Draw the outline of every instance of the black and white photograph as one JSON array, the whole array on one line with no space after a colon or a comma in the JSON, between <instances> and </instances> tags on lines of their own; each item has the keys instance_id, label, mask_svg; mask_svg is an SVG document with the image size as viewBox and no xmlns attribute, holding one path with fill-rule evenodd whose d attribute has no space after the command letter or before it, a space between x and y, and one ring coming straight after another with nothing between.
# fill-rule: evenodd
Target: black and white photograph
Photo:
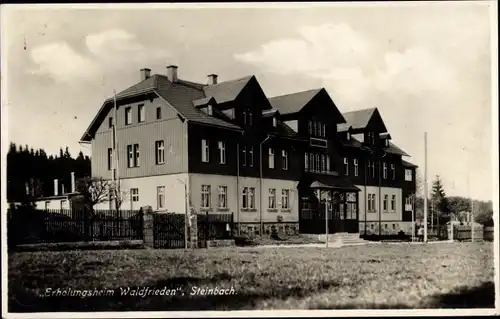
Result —
<instances>
[{"instance_id":1,"label":"black and white photograph","mask_svg":"<svg viewBox=\"0 0 500 319\"><path fill-rule=\"evenodd\" d=\"M498 258L499 191L498 158L498 22L496 1L383 1L372 2L290 3L6 4L1 6L2 232L2 318L41 318L294 316L453 315L475 314L492 315L500 310Z\"/></svg>"}]
</instances>

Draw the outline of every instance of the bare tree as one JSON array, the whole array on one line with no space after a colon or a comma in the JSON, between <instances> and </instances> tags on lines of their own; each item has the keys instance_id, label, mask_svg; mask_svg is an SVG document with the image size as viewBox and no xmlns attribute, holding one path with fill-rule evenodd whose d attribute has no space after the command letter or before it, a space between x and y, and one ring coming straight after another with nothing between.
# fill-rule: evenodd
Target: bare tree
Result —
<instances>
[{"instance_id":1,"label":"bare tree","mask_svg":"<svg viewBox=\"0 0 500 319\"><path fill-rule=\"evenodd\" d=\"M109 201L110 182L101 178L95 178L85 177L77 182L76 187L76 191L82 195L93 210L95 205L105 202Z\"/></svg>"},{"instance_id":2,"label":"bare tree","mask_svg":"<svg viewBox=\"0 0 500 319\"><path fill-rule=\"evenodd\" d=\"M120 217L120 209L123 203L127 198L129 193L122 189L120 184L118 180L109 184L110 200L113 202L117 217Z\"/></svg>"}]
</instances>

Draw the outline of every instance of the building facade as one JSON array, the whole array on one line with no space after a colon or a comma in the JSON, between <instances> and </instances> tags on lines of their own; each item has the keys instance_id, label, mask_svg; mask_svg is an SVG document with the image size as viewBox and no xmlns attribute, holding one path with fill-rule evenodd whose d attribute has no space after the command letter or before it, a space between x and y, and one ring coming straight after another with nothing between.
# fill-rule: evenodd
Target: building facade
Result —
<instances>
[{"instance_id":1,"label":"building facade","mask_svg":"<svg viewBox=\"0 0 500 319\"><path fill-rule=\"evenodd\" d=\"M415 166L401 159L406 154L392 143L377 109L360 110L357 114L342 114L326 91L322 89L269 98L265 94L254 76L218 83L216 75L208 75L208 85L179 79L177 66L169 66L165 75L151 75L149 69L142 69L140 82L117 94L115 98L106 100L80 141L92 144L92 176L119 181L123 209L136 209L148 205L161 212L183 213L191 209L200 213L233 213L240 233L267 234L274 227L286 233L306 232L324 232L327 224L330 231L366 232L403 230L408 218L406 197L410 197L415 191ZM111 200L98 208L113 208ZM406 170L411 171L412 181L406 181ZM374 174L371 170L373 160L378 162Z\"/></svg>"}]
</instances>

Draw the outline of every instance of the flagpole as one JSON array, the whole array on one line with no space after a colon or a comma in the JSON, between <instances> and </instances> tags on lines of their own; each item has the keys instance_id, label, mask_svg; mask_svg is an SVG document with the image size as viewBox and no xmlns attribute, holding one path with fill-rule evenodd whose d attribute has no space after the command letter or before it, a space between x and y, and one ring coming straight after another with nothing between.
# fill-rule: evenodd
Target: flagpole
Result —
<instances>
[{"instance_id":1,"label":"flagpole","mask_svg":"<svg viewBox=\"0 0 500 319\"><path fill-rule=\"evenodd\" d=\"M428 229L427 225L428 205L428 191L427 170L427 132L425 132L424 135L424 159L425 157L424 166L424 242L427 243L427 235Z\"/></svg>"},{"instance_id":2,"label":"flagpole","mask_svg":"<svg viewBox=\"0 0 500 319\"><path fill-rule=\"evenodd\" d=\"M114 197L116 210L118 210L117 203L117 199L120 180L119 182L119 158L118 145L116 136L117 132L116 128L116 124L118 120L117 117L117 103L116 92L113 88L113 95L114 105L113 109L114 111L113 115L114 119L113 126L113 143L115 168L114 169L114 174L113 182L117 183L114 185L115 199Z\"/></svg>"}]
</instances>

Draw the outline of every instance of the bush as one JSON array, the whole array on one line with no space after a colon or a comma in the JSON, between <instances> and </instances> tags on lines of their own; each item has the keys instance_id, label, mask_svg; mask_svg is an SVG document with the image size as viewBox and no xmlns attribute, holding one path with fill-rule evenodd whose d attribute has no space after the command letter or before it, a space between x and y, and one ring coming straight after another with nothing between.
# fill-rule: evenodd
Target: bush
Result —
<instances>
[{"instance_id":1,"label":"bush","mask_svg":"<svg viewBox=\"0 0 500 319\"><path fill-rule=\"evenodd\" d=\"M253 239L243 236L236 236L234 237L235 245L238 246L255 246L256 244Z\"/></svg>"}]
</instances>

